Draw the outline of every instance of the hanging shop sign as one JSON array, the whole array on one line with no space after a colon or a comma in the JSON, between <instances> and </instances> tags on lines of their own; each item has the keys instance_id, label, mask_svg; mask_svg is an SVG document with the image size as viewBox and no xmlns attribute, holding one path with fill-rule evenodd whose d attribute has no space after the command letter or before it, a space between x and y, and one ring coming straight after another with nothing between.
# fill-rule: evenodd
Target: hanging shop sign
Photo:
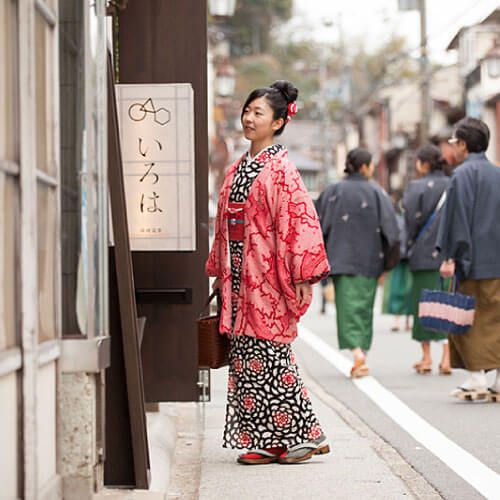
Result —
<instances>
[{"instance_id":1,"label":"hanging shop sign","mask_svg":"<svg viewBox=\"0 0 500 500\"><path fill-rule=\"evenodd\" d=\"M190 84L117 84L116 88L121 146L131 250L136 251L195 251L196 245L194 146L194 117L193 90Z\"/></svg>"}]
</instances>

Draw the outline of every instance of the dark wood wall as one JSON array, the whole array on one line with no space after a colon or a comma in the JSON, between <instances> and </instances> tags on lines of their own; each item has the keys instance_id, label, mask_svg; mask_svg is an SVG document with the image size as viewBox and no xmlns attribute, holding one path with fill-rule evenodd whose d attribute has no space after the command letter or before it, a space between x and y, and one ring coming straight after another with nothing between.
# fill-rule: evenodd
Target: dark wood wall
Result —
<instances>
[{"instance_id":1,"label":"dark wood wall","mask_svg":"<svg viewBox=\"0 0 500 500\"><path fill-rule=\"evenodd\" d=\"M197 376L197 350L196 319L208 294L208 282L203 270L208 251L208 143L207 120L207 25L205 0L129 0L126 9L119 15L119 54L118 73L120 83L191 83L194 88L197 250L193 252L133 252L134 277L136 290L192 289L192 304L182 304L179 295L166 293L138 296L138 315L147 317L142 349L142 355L146 401L185 401L198 399Z\"/></svg>"}]
</instances>

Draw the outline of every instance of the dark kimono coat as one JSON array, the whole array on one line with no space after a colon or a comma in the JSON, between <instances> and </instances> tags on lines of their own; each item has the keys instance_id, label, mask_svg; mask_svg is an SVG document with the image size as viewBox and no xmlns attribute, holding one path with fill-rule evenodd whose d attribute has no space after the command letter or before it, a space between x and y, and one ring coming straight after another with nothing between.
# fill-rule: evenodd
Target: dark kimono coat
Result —
<instances>
[{"instance_id":1,"label":"dark kimono coat","mask_svg":"<svg viewBox=\"0 0 500 500\"><path fill-rule=\"evenodd\" d=\"M390 252L395 248L399 254L399 231L394 208L390 199L383 189L377 184L368 180L359 173L349 174L344 180L327 187L316 204L318 210L332 275L359 275L371 278L377 278L384 272L384 258L383 237L387 248Z\"/></svg>"},{"instance_id":2,"label":"dark kimono coat","mask_svg":"<svg viewBox=\"0 0 500 500\"><path fill-rule=\"evenodd\" d=\"M441 171L434 171L420 179L410 182L404 194L403 203L407 235L407 254L411 271L432 270L438 270L443 260L441 255L436 249L436 242L442 208L431 223L422 231L432 213L434 212L443 193L447 187L450 179Z\"/></svg>"},{"instance_id":3,"label":"dark kimono coat","mask_svg":"<svg viewBox=\"0 0 500 500\"><path fill-rule=\"evenodd\" d=\"M479 280L500 278L500 168L491 163L484 153L470 153L466 159L453 173L447 193L447 199L443 209L437 239L437 247L441 252L443 259L451 258L455 260L457 275L460 280L471 279Z\"/></svg>"}]
</instances>

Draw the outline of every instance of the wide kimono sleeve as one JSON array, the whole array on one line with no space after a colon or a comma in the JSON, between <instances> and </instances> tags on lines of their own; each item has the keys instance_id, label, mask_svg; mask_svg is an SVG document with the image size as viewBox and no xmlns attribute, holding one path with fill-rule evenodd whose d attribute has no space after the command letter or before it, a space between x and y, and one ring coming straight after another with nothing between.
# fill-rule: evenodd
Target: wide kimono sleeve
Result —
<instances>
[{"instance_id":1,"label":"wide kimono sleeve","mask_svg":"<svg viewBox=\"0 0 500 500\"><path fill-rule=\"evenodd\" d=\"M454 259L457 265L457 270L461 279L466 278L469 273L471 265L472 255L471 221L474 202L474 186L473 171L468 169L456 170L453 175L447 191L446 201L442 209L442 213L437 238L436 247L440 252L444 259Z\"/></svg>"},{"instance_id":2,"label":"wide kimono sleeve","mask_svg":"<svg viewBox=\"0 0 500 500\"><path fill-rule=\"evenodd\" d=\"M385 269L388 270L396 266L400 259L400 233L397 221L395 210L390 199L385 191L380 187L377 191L377 195L379 207L379 225L384 245L384 255L385 253L384 263Z\"/></svg>"},{"instance_id":3,"label":"wide kimono sleeve","mask_svg":"<svg viewBox=\"0 0 500 500\"><path fill-rule=\"evenodd\" d=\"M205 266L205 271L207 276L220 278L222 277L223 257L224 259L223 252L224 245L227 245L227 240L224 229L225 217L226 201L229 191L226 175L226 179L221 189L219 196L215 225L214 240L207 260Z\"/></svg>"},{"instance_id":4,"label":"wide kimono sleeve","mask_svg":"<svg viewBox=\"0 0 500 500\"><path fill-rule=\"evenodd\" d=\"M325 188L325 189L320 195L316 203L316 207L324 240L326 242L328 241L330 233L332 219L331 215L328 211L329 202L337 185L331 184Z\"/></svg>"},{"instance_id":5,"label":"wide kimono sleeve","mask_svg":"<svg viewBox=\"0 0 500 500\"><path fill-rule=\"evenodd\" d=\"M407 247L411 247L414 243L422 225L422 192L417 183L411 182L405 191L402 202L404 211L405 225L407 240Z\"/></svg>"},{"instance_id":6,"label":"wide kimono sleeve","mask_svg":"<svg viewBox=\"0 0 500 500\"><path fill-rule=\"evenodd\" d=\"M330 270L324 246L322 233L316 209L296 167L288 161L276 179L275 221L276 233L276 250L278 262L278 270L282 269L290 276L291 286L301 282L315 283L328 275Z\"/></svg>"},{"instance_id":7,"label":"wide kimono sleeve","mask_svg":"<svg viewBox=\"0 0 500 500\"><path fill-rule=\"evenodd\" d=\"M215 222L215 231L214 240L207 260L205 266L205 272L208 277L221 277L221 240L222 236L221 232L223 203L222 196L219 197L216 219Z\"/></svg>"}]
</instances>

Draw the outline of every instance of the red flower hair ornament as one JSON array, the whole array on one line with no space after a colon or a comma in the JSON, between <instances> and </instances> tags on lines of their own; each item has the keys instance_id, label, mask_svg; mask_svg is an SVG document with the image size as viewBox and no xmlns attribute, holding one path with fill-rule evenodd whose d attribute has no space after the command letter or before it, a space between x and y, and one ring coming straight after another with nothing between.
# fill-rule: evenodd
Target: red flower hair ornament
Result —
<instances>
[{"instance_id":1,"label":"red flower hair ornament","mask_svg":"<svg viewBox=\"0 0 500 500\"><path fill-rule=\"evenodd\" d=\"M289 122L296 113L297 113L298 109L296 102L293 102L288 104L288 109L287 120L285 121Z\"/></svg>"}]
</instances>

